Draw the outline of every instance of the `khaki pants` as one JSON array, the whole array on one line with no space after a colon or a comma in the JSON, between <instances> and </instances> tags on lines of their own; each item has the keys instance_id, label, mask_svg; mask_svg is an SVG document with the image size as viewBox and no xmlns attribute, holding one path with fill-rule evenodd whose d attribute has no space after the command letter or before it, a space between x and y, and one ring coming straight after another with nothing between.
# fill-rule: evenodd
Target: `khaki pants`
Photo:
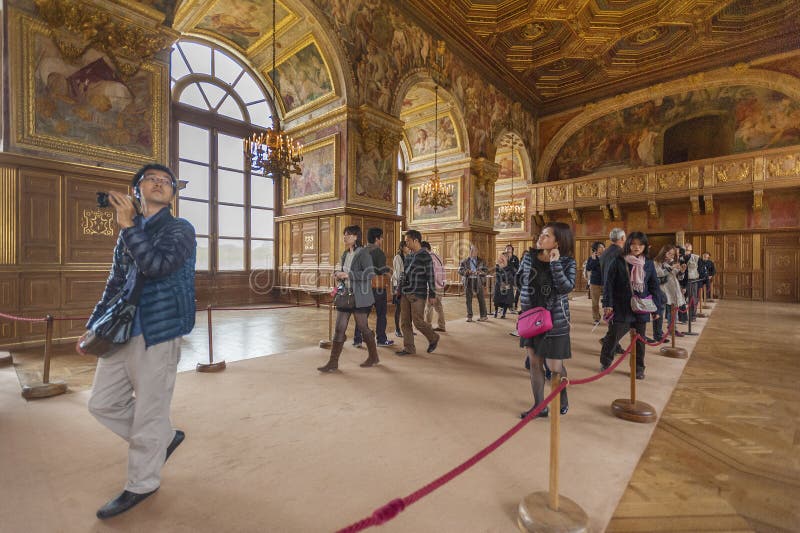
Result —
<instances>
[{"instance_id":1,"label":"khaki pants","mask_svg":"<svg viewBox=\"0 0 800 533\"><path fill-rule=\"evenodd\" d=\"M442 295L437 295L434 303L427 302L425 310L425 321L430 325L432 325L433 311L436 311L438 318L437 327L443 330L446 328L442 303Z\"/></svg>"},{"instance_id":2,"label":"khaki pants","mask_svg":"<svg viewBox=\"0 0 800 533\"><path fill-rule=\"evenodd\" d=\"M425 336L429 343L433 343L439 339L439 336L433 331L431 326L424 320L424 312L426 299L412 294L401 296L401 328L403 336L404 350L412 354L416 352L412 324Z\"/></svg>"},{"instance_id":3,"label":"khaki pants","mask_svg":"<svg viewBox=\"0 0 800 533\"><path fill-rule=\"evenodd\" d=\"M592 301L592 313L594 321L598 321L601 320L600 300L603 292L603 286L599 285L590 285L590 293Z\"/></svg>"},{"instance_id":4,"label":"khaki pants","mask_svg":"<svg viewBox=\"0 0 800 533\"><path fill-rule=\"evenodd\" d=\"M166 451L174 436L169 414L180 353L180 337L146 348L143 335L137 335L110 357L98 359L91 395L88 404L88 409L97 420L129 443L128 462L128 477L125 490L140 494L156 490L160 485L160 471L166 459Z\"/></svg>"}]
</instances>

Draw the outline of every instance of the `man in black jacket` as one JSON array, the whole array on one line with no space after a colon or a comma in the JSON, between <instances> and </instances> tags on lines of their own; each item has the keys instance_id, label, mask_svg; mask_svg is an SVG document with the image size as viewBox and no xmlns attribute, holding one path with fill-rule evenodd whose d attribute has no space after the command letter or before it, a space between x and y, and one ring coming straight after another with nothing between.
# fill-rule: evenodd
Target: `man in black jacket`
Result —
<instances>
[{"instance_id":1,"label":"man in black jacket","mask_svg":"<svg viewBox=\"0 0 800 533\"><path fill-rule=\"evenodd\" d=\"M708 252L704 252L698 262L698 270L701 280L701 286L704 292L705 299L707 300L712 298L711 284L716 273L715 266Z\"/></svg>"},{"instance_id":2,"label":"man in black jacket","mask_svg":"<svg viewBox=\"0 0 800 533\"><path fill-rule=\"evenodd\" d=\"M426 300L433 306L436 300L436 291L434 273L431 256L425 251L421 251L422 236L418 230L407 230L405 239L409 252L405 257L404 268L399 287L401 307L401 328L403 336L404 349L395 353L402 356L416 354L412 324L425 336L429 343L427 352L431 353L436 349L440 337L424 319L424 313Z\"/></svg>"},{"instance_id":3,"label":"man in black jacket","mask_svg":"<svg viewBox=\"0 0 800 533\"><path fill-rule=\"evenodd\" d=\"M388 339L386 335L387 317L387 289L389 285L388 274L390 270L386 264L386 254L381 250L383 230L377 227L371 227L366 234L368 243L366 247L372 258L375 275L372 279L372 288L375 301L374 305L377 315L375 332L378 346L394 346L394 341ZM353 345L359 348L362 344L362 333L356 325ZM369 310L366 315L369 316Z\"/></svg>"},{"instance_id":4,"label":"man in black jacket","mask_svg":"<svg viewBox=\"0 0 800 533\"><path fill-rule=\"evenodd\" d=\"M184 432L172 429L169 413L180 353L181 337L193 330L195 315L194 283L196 248L195 230L189 222L172 216L169 206L177 191L177 179L168 167L150 163L138 171L131 182L134 193L141 203L142 213L137 215L132 198L114 191L109 192L109 203L116 211L116 219L121 229L114 253L114 261L106 288L87 325L88 330L107 311L111 300L123 289L129 294L137 287L140 294L130 339L114 351L99 359L88 405L89 411L103 424L129 443L127 481L124 491L97 511L97 518L105 519L125 512L155 492L160 487L160 471L169 456L184 439Z\"/></svg>"},{"instance_id":5,"label":"man in black jacket","mask_svg":"<svg viewBox=\"0 0 800 533\"><path fill-rule=\"evenodd\" d=\"M621 255L623 246L626 239L626 234L624 230L620 228L613 228L609 234L609 239L611 243L601 255L599 259L603 285L604 285L607 278L607 272L609 264L613 263L615 259ZM615 335L612 322L608 319L608 326L606 334L600 341L601 344L605 343L607 338L611 338ZM624 353L624 351L618 342L615 349L616 353Z\"/></svg>"}]
</instances>

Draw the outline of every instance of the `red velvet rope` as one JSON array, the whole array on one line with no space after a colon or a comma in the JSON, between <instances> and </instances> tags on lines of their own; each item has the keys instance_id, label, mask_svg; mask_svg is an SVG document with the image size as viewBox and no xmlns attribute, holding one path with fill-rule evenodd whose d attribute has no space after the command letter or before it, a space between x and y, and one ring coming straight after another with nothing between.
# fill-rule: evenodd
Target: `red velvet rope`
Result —
<instances>
[{"instance_id":1,"label":"red velvet rope","mask_svg":"<svg viewBox=\"0 0 800 533\"><path fill-rule=\"evenodd\" d=\"M318 305L315 302L310 304L304 304L283 306L263 307L211 307L211 310L216 311L241 311L262 310L283 309L292 308L312 306L315 307Z\"/></svg>"},{"instance_id":2,"label":"red velvet rope","mask_svg":"<svg viewBox=\"0 0 800 533\"><path fill-rule=\"evenodd\" d=\"M341 529L336 533L356 533L369 527L382 524L392 519L410 505L416 502L447 483L467 470L501 446L532 420L567 386L585 384L598 380L614 371L631 352L633 347L632 341L622 355L605 370L588 378L573 380L563 380L560 385L521 421L488 446L460 465L404 498L395 499L383 506L378 508L369 516ZM675 326L676 313L673 311L667 332L663 336L659 344L665 340ZM645 341L641 336L637 334L635 338Z\"/></svg>"},{"instance_id":3,"label":"red velvet rope","mask_svg":"<svg viewBox=\"0 0 800 533\"><path fill-rule=\"evenodd\" d=\"M9 320L27 322L44 322L48 319L44 318L31 318L21 317L0 313L0 318L4 318Z\"/></svg>"}]
</instances>

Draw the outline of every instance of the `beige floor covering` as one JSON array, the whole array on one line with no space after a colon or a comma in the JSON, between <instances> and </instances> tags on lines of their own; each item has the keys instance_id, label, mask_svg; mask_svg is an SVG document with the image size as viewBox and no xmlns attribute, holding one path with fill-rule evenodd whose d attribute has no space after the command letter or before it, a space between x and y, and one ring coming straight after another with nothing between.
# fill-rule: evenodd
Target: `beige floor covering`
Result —
<instances>
[{"instance_id":1,"label":"beige floor covering","mask_svg":"<svg viewBox=\"0 0 800 533\"><path fill-rule=\"evenodd\" d=\"M187 439L165 468L160 491L130 512L103 523L94 518L95 509L122 488L126 465L126 444L97 423L85 409L88 391L28 403L21 399L16 375L10 366L0 371L0 532L172 531L331 531L357 520L391 499L407 495L471 456L517 422L516 415L531 404L529 382L515 338L507 335L514 323L510 319L468 324L461 319L450 321L436 353L424 354L425 338L417 337L419 355L401 359L390 349L381 349L382 365L368 370L357 367L366 354L347 345L339 374L319 375L314 368L326 360L325 352L316 347L233 363L221 374L180 373L173 403L173 423L187 432ZM625 422L610 415L609 403L629 394L628 370L621 370L598 382L570 389L571 412L562 419L561 493L576 501L589 514L593 531L604 530L656 425ZM537 419L499 450L460 477L409 508L381 530L398 532L515 531L516 505L527 493L547 489L549 423ZM568 366L572 377L584 377L597 372L600 328L591 333L589 300L573 299L573 357ZM659 357L651 347L647 359L647 377L637 395L662 412L686 362ZM699 337L685 337L679 344L691 350Z\"/></svg>"}]
</instances>

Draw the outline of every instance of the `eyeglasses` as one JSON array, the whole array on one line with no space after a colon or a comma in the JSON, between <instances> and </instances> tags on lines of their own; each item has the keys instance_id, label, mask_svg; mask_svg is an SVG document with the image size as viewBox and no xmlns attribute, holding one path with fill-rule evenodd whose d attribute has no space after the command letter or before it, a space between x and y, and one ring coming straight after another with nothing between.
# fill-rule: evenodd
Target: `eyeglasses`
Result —
<instances>
[{"instance_id":1,"label":"eyeglasses","mask_svg":"<svg viewBox=\"0 0 800 533\"><path fill-rule=\"evenodd\" d=\"M143 182L147 181L153 184L168 185L172 186L172 182L171 178L167 177L149 175L144 177L139 181Z\"/></svg>"}]
</instances>

